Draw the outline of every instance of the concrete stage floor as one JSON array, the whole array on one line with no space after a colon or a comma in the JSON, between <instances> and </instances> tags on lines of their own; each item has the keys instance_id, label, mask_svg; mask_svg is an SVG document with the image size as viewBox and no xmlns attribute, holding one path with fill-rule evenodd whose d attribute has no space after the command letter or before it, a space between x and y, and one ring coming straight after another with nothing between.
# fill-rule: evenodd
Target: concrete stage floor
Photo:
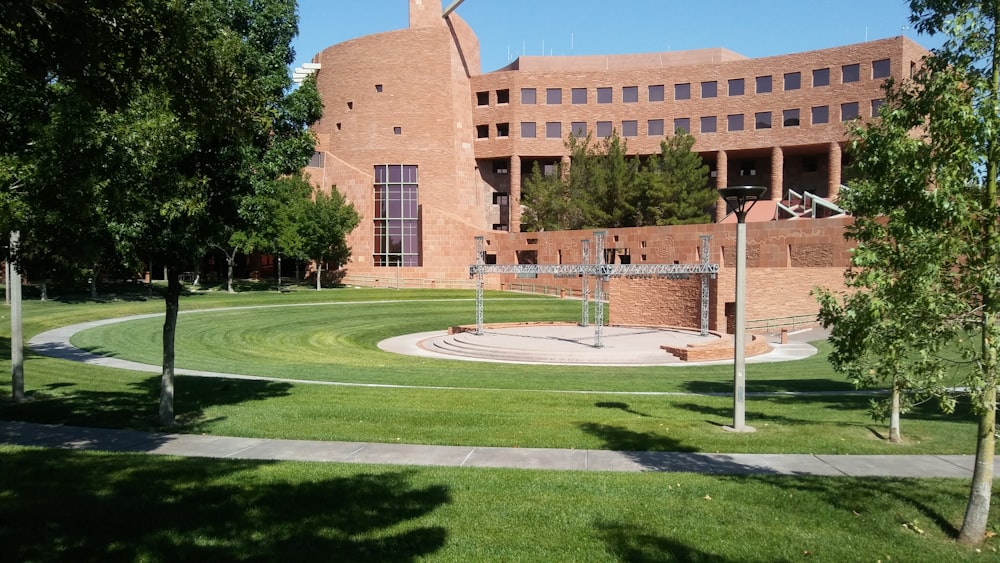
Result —
<instances>
[{"instance_id":1,"label":"concrete stage floor","mask_svg":"<svg viewBox=\"0 0 1000 563\"><path fill-rule=\"evenodd\" d=\"M707 362L686 362L660 348L665 345L683 347L689 344L706 344L720 339L717 335L700 336L700 331L670 328L606 326L602 330L602 348L595 348L595 327L569 324L536 324L507 327L487 327L481 336L468 331L451 335L444 331L412 334L388 339L379 343L379 348L386 351L415 356L486 362L565 365L649 366L664 365L676 366L732 364L732 359ZM823 329L806 329L792 333L787 344L779 344L779 335L768 336L768 340L774 351L747 358L748 363L786 361L808 357L818 351L807 342L826 338Z\"/></svg>"}]
</instances>

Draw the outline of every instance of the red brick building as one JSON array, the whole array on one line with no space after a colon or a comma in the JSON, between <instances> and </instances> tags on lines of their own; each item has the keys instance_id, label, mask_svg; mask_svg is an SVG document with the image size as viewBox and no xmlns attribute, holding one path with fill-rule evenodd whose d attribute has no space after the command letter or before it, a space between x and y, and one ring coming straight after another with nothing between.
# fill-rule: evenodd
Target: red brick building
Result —
<instances>
[{"instance_id":1,"label":"red brick building","mask_svg":"<svg viewBox=\"0 0 1000 563\"><path fill-rule=\"evenodd\" d=\"M324 118L313 127L320 142L308 173L323 190L335 184L356 207L363 221L348 239L354 255L345 270L349 281L432 279L439 284L468 278L467 267L474 259L474 236L486 235L500 263L516 259L516 251L530 251L529 238L543 248L566 250L564 255L537 252L539 262L569 260L583 233L520 233L520 187L535 161L544 167L568 158L564 141L571 132L603 137L615 130L627 140L629 153L654 154L664 136L681 127L696 136L695 148L710 166L715 186L754 184L770 187L757 212L774 219L789 189L835 200L842 181L846 121L874 116L881 102L884 79L908 77L927 51L907 38L899 37L816 51L753 59L721 48L649 54L560 57L521 57L501 70L481 72L478 41L472 29L454 13L442 18L441 0L409 0L409 28L362 37L327 48L315 56L318 83L325 107ZM843 220L799 220L783 224L750 226L750 243L763 253L749 264L768 280L767 291L780 295L787 284L802 287L824 279L838 285L848 257L841 235ZM693 233L713 232L712 259L726 268L731 226L628 228L608 235L630 243L620 248L634 261L695 260L693 246L677 253L645 252L639 243L697 238ZM773 304L758 314L794 309ZM717 282L721 292L728 282L724 271ZM719 200L717 220L725 216L724 203ZM771 268L787 269L784 282ZM755 272L749 273L751 304ZM619 282L612 291L626 292Z\"/></svg>"}]
</instances>

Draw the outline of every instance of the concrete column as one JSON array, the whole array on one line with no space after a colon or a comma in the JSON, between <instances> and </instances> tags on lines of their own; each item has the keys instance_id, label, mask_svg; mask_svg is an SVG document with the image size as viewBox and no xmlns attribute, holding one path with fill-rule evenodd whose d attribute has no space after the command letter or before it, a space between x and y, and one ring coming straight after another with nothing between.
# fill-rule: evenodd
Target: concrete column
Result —
<instances>
[{"instance_id":1,"label":"concrete column","mask_svg":"<svg viewBox=\"0 0 1000 563\"><path fill-rule=\"evenodd\" d=\"M519 155L514 155L510 157L509 172L509 204L510 232L520 232L521 206L521 159Z\"/></svg>"},{"instance_id":2,"label":"concrete column","mask_svg":"<svg viewBox=\"0 0 1000 563\"><path fill-rule=\"evenodd\" d=\"M829 146L828 179L828 187L827 198L831 201L836 201L839 194L839 188L842 182L842 149L838 142L831 142Z\"/></svg>"},{"instance_id":3,"label":"concrete column","mask_svg":"<svg viewBox=\"0 0 1000 563\"><path fill-rule=\"evenodd\" d=\"M716 157L716 169L717 175L715 179L716 189L726 188L728 184L728 157L726 151L718 151ZM717 200L716 207L716 222L722 221L727 216L727 206L725 201L721 197Z\"/></svg>"},{"instance_id":4,"label":"concrete column","mask_svg":"<svg viewBox=\"0 0 1000 563\"><path fill-rule=\"evenodd\" d=\"M781 147L775 146L771 152L771 163L770 190L769 199L773 201L781 201L783 194L783 151Z\"/></svg>"}]
</instances>

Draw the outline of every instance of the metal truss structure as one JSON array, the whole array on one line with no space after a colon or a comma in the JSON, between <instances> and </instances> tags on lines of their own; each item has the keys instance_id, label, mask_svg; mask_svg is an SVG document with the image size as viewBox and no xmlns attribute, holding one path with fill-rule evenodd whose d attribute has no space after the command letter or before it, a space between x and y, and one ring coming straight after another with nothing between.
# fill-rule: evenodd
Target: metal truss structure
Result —
<instances>
[{"instance_id":1,"label":"metal truss structure","mask_svg":"<svg viewBox=\"0 0 1000 563\"><path fill-rule=\"evenodd\" d=\"M560 276L582 276L582 308L580 326L588 326L589 314L589 279L592 275L597 279L594 294L595 310L594 317L595 331L594 348L602 348L602 330L604 323L604 283L615 277L637 278L644 277L686 278L692 275L701 275L701 335L707 335L709 315L709 279L718 273L720 265L709 263L711 235L701 235L701 261L697 264L606 264L604 258L604 245L605 231L594 231L595 261L591 264L589 258L590 240L582 240L582 264L485 264L484 237L476 237L476 263L469 267L470 277L476 279L476 335L483 335L483 295L485 274L522 274L526 275L549 274Z\"/></svg>"}]
</instances>

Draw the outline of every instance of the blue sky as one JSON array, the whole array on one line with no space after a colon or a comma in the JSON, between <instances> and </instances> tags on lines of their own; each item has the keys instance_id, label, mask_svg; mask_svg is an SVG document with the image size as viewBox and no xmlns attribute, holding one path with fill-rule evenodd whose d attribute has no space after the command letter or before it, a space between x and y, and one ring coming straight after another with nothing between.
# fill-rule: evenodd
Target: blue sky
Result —
<instances>
[{"instance_id":1,"label":"blue sky","mask_svg":"<svg viewBox=\"0 0 1000 563\"><path fill-rule=\"evenodd\" d=\"M654 52L723 47L749 57L770 56L850 44L905 34L927 48L938 47L941 39L921 36L908 27L909 9L905 0L467 0L456 10L479 37L483 72L498 69L520 55L580 55ZM317 52L331 45L364 35L405 28L408 24L408 0L299 0L300 34L293 44L296 51L295 67L309 61ZM452 0L440 0L444 7Z\"/></svg>"}]
</instances>

